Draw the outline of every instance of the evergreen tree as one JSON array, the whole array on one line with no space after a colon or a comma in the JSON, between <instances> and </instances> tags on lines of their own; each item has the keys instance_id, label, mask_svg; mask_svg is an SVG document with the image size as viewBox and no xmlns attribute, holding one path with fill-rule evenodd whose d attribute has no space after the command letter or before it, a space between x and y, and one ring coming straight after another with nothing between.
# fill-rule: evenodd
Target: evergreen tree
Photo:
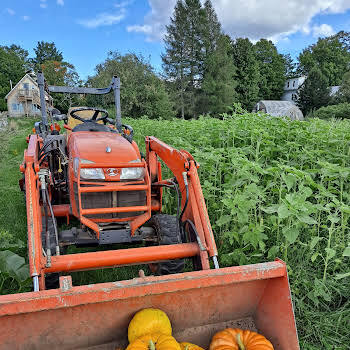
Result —
<instances>
[{"instance_id":1,"label":"evergreen tree","mask_svg":"<svg viewBox=\"0 0 350 350\"><path fill-rule=\"evenodd\" d=\"M322 74L321 70L315 66L311 70L307 78L301 87L299 88L298 93L297 105L299 106L305 115L314 109L317 109L323 106L327 106L330 101L330 92L328 80L326 76Z\"/></svg>"},{"instance_id":2,"label":"evergreen tree","mask_svg":"<svg viewBox=\"0 0 350 350\"><path fill-rule=\"evenodd\" d=\"M270 41L265 39L261 39L256 43L254 47L255 51L255 56L259 64L260 77L259 84L259 100L280 100L283 93L285 81L285 61L282 55L278 53L277 49L274 44Z\"/></svg>"},{"instance_id":3,"label":"evergreen tree","mask_svg":"<svg viewBox=\"0 0 350 350\"><path fill-rule=\"evenodd\" d=\"M292 58L290 54L285 54L283 55L285 70L285 75L286 79L294 78L297 74L297 65Z\"/></svg>"},{"instance_id":4,"label":"evergreen tree","mask_svg":"<svg viewBox=\"0 0 350 350\"><path fill-rule=\"evenodd\" d=\"M247 39L239 38L232 44L233 52L233 62L237 68L236 73L236 80L237 84L236 91L238 96L238 100L246 110L251 110L258 101L259 93L259 81L260 77L259 68L259 64L256 58L253 44Z\"/></svg>"},{"instance_id":5,"label":"evergreen tree","mask_svg":"<svg viewBox=\"0 0 350 350\"><path fill-rule=\"evenodd\" d=\"M196 114L196 100L198 96L198 90L200 86L203 75L203 64L205 55L203 33L205 18L205 12L199 0L178 0L174 10L174 14L169 25L167 27L167 33L164 40L166 52L162 57L165 76L170 83L174 90L174 95L175 103L181 113L182 119L185 115L192 116Z\"/></svg>"},{"instance_id":6,"label":"evergreen tree","mask_svg":"<svg viewBox=\"0 0 350 350\"><path fill-rule=\"evenodd\" d=\"M217 43L221 36L221 25L219 21L216 13L214 9L210 0L206 0L204 4L205 16L204 26L203 30L205 50L206 55L213 53L216 48Z\"/></svg>"},{"instance_id":7,"label":"evergreen tree","mask_svg":"<svg viewBox=\"0 0 350 350\"><path fill-rule=\"evenodd\" d=\"M38 41L36 48L34 48L35 56L34 58L30 59L31 67L34 71L40 69L41 64L45 63L47 61L56 61L60 62L63 61L63 57L62 52L59 51L56 47L55 43L53 42L48 42L40 41L39 43Z\"/></svg>"},{"instance_id":8,"label":"evergreen tree","mask_svg":"<svg viewBox=\"0 0 350 350\"><path fill-rule=\"evenodd\" d=\"M221 35L217 42L216 49L210 54L208 56L205 63L206 69L202 85L202 94L198 108L199 113L211 113L215 115L228 111L229 108L233 103L237 96L235 90L236 85L235 78L236 68L232 59L232 50L230 38L226 35Z\"/></svg>"}]
</instances>

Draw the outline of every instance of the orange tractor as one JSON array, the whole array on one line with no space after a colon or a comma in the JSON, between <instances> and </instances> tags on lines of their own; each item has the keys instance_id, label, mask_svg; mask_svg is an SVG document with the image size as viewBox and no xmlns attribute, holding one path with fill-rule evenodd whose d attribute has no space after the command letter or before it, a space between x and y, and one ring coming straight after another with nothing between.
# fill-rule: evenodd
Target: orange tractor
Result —
<instances>
[{"instance_id":1,"label":"orange tractor","mask_svg":"<svg viewBox=\"0 0 350 350\"><path fill-rule=\"evenodd\" d=\"M45 83L43 73L38 73L38 81L41 97L42 121L35 124L35 134L30 135L21 170L24 174L23 189L26 195L28 218L28 233L30 269L35 291L58 286L58 273L134 264L149 263L153 272L159 275L183 272L185 257L193 257L195 269L208 269L210 256L218 269L217 251L197 172L198 165L190 154L183 150L179 151L152 137L146 137L146 155L142 155L137 145L133 140L133 128L121 123L120 102L120 80L115 76L110 86L105 89L47 86L48 92L87 94L106 94L112 91L115 97L116 119L110 119L106 110L86 107L72 108L67 115L58 114L58 110L47 111L45 100ZM83 246L108 245L117 243L142 243L147 246L125 250L114 250L75 254L62 254L69 245ZM177 216L161 214L163 186L174 188L177 194L178 207ZM59 231L56 217L66 217L68 221L71 214L79 220L79 226ZM161 165L159 157L174 174L174 179L162 180ZM58 124L48 124L48 115L50 119L66 121L67 134L60 134Z\"/></svg>"},{"instance_id":2,"label":"orange tractor","mask_svg":"<svg viewBox=\"0 0 350 350\"><path fill-rule=\"evenodd\" d=\"M172 321L173 333L178 340L194 342L206 348L215 332L226 327L246 328L259 331L269 339L277 350L299 350L286 266L281 260L253 265L219 268L215 242L197 172L199 166L188 152L176 150L154 137L146 137L146 155L142 154L133 139L133 129L121 123L120 94L120 80L114 76L111 85L106 89L46 86L43 74L38 73L38 83L40 90L42 121L35 124L35 131L28 139L28 146L20 169L24 175L21 185L26 197L30 275L33 280L34 292L12 295L0 296L0 349L113 349L126 346L126 326L136 311L146 307L155 307L164 310ZM101 94L114 93L116 112L116 119L110 119L106 110L83 107L70 109L68 115L62 115L57 110L46 108L45 91L53 93ZM154 276L143 276L125 281L79 286L73 286L68 272L113 267L133 264L149 264ZM170 186L177 195L177 215L162 214L162 189ZM128 249L109 250L68 254L67 247L73 245L81 247L88 246L111 245L116 243L127 243ZM170 179L162 179L160 159L175 176ZM192 258L194 271L183 272L185 258ZM64 218L72 224L61 230L57 218ZM61 133L57 120L64 120L67 133ZM139 244L134 248L130 248L131 243Z\"/></svg>"}]
</instances>

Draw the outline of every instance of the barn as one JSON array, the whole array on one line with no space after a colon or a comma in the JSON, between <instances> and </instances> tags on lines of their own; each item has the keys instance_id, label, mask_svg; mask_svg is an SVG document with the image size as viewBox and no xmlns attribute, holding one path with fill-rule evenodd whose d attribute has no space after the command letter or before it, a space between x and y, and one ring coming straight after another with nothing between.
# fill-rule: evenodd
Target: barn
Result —
<instances>
[{"instance_id":1,"label":"barn","mask_svg":"<svg viewBox=\"0 0 350 350\"><path fill-rule=\"evenodd\" d=\"M302 111L293 103L289 101L267 100L262 100L257 103L253 111L254 113L258 112L262 112L270 115L276 117L281 117L286 116L293 120L305 120Z\"/></svg>"}]
</instances>

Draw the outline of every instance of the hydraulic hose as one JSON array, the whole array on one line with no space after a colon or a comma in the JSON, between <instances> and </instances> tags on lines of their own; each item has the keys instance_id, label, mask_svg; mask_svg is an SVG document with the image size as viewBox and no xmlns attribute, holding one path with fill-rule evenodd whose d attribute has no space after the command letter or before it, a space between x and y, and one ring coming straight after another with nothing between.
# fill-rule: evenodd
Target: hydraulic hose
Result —
<instances>
[{"instance_id":1,"label":"hydraulic hose","mask_svg":"<svg viewBox=\"0 0 350 350\"><path fill-rule=\"evenodd\" d=\"M55 235L56 245L56 255L60 255L59 245L58 238L58 232L56 218L55 218L52 206L50 200L48 200L47 199L47 203L49 207L51 216L53 223ZM49 197L47 189L45 191L46 195L46 198L48 199Z\"/></svg>"}]
</instances>

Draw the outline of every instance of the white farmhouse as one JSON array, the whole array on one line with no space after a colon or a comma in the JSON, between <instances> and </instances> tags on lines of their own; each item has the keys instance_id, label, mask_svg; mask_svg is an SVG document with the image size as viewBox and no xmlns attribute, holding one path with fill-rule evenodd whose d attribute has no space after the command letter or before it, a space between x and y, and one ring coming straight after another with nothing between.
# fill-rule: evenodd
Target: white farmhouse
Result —
<instances>
[{"instance_id":1,"label":"white farmhouse","mask_svg":"<svg viewBox=\"0 0 350 350\"><path fill-rule=\"evenodd\" d=\"M298 95L298 90L305 81L307 77L305 76L298 76L300 77L296 77L286 80L286 81L284 89L284 92L281 99L283 101L289 101L295 103L297 99ZM336 94L340 87L341 86L331 86L330 89L330 96L332 96Z\"/></svg>"},{"instance_id":2,"label":"white farmhouse","mask_svg":"<svg viewBox=\"0 0 350 350\"><path fill-rule=\"evenodd\" d=\"M7 101L8 111L8 116L12 117L21 116L33 116L40 115L40 99L39 88L34 74L27 73L23 77L11 90L5 97ZM53 106L53 100L51 96L45 92L45 99L48 106Z\"/></svg>"},{"instance_id":3,"label":"white farmhouse","mask_svg":"<svg viewBox=\"0 0 350 350\"><path fill-rule=\"evenodd\" d=\"M306 76L299 76L301 77L297 77L286 80L285 86L284 89L284 93L281 99L283 101L287 101L294 102L297 100L298 94L297 89L303 84L306 79Z\"/></svg>"}]
</instances>

